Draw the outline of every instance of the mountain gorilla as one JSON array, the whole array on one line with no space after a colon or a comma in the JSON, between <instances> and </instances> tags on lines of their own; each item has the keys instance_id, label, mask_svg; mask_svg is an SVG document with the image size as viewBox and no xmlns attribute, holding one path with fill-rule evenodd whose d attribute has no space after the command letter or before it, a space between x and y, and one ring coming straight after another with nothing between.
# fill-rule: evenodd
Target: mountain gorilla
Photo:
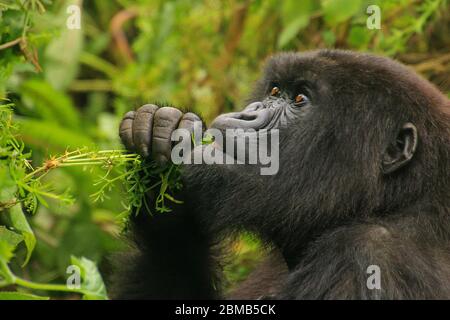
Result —
<instances>
[{"instance_id":1,"label":"mountain gorilla","mask_svg":"<svg viewBox=\"0 0 450 320\"><path fill-rule=\"evenodd\" d=\"M217 244L228 236L244 230L255 234L280 252L287 269L268 266L246 286L247 295L233 295L242 298L270 297L277 299L417 299L450 298L450 101L431 84L400 64L389 59L368 54L334 50L323 50L299 54L291 53L279 54L270 59L247 107L243 111L219 116L211 126L216 128L279 129L279 172L274 175L261 175L256 165L185 165L181 166L183 189L177 197L185 202L181 205L175 205L171 213L151 215L144 210L132 218L132 234L136 249L122 261L116 283L116 298L220 298L221 262ZM159 162L168 161L171 149L170 134L177 127L187 128L201 119L191 113L184 114L176 108L147 105L125 115L119 134L127 148ZM380 278L380 286L370 277L377 274Z\"/></svg>"}]
</instances>

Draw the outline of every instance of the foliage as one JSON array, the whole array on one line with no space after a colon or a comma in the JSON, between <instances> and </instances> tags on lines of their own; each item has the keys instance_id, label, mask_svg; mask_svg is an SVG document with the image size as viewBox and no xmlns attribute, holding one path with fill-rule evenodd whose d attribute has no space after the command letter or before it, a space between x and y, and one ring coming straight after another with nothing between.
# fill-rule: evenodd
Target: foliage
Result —
<instances>
[{"instance_id":1,"label":"foliage","mask_svg":"<svg viewBox=\"0 0 450 320\"><path fill-rule=\"evenodd\" d=\"M171 211L165 204L166 198L173 202L180 203L171 196L169 192L171 188L181 189L181 185L178 180L177 167L172 164L168 170L160 168L153 163L144 163L139 156L119 150L86 151L78 150L71 152L66 151L63 155L46 160L43 165L35 169L31 165L28 158L30 154L23 154L24 145L17 140L14 135L14 128L11 123L12 114L11 105L0 105L0 149L3 155L0 160L2 181L0 197L0 214L5 226L0 226L0 288L12 285L19 285L30 289L47 290L71 291L83 294L84 299L101 298L106 298L106 290L101 277L94 263L86 258L79 259L71 257L72 264L79 267L82 271L83 284L80 289L69 289L65 286L40 284L21 279L13 274L9 266L14 250L23 241L27 252L22 268L27 264L36 245L36 238L25 216L26 211L34 215L39 204L50 207L46 199L54 199L70 204L74 201L66 194L57 194L52 192L50 184L44 184L43 179L50 171L58 168L82 166L100 166L107 172L94 184L99 190L92 194L93 201L103 201L116 182L121 180L126 186L126 198L125 210L122 219L125 225L128 214L132 212L133 208L138 212L143 205L149 206L145 202L145 194L160 185L156 205L156 210L162 213ZM6 297L19 297L19 294L7 293ZM39 298L25 293L24 298Z\"/></svg>"},{"instance_id":2,"label":"foliage","mask_svg":"<svg viewBox=\"0 0 450 320\"><path fill-rule=\"evenodd\" d=\"M160 169L136 156L122 153L116 130L122 114L144 103L155 101L168 101L177 106L190 108L210 121L219 113L239 109L249 92L266 57L277 51L292 50L299 51L321 48L341 48L382 53L397 58L423 74L450 95L450 36L450 13L448 0L318 0L266 0L170 0L88 0L0 0L0 131L0 288L0 299L33 299L46 296L56 283L64 283L67 277L66 270L72 256L83 256L96 263L104 275L111 269L104 256L121 248L118 234L131 207L145 206L142 195L156 187L158 211L169 213L174 189L180 189L176 165ZM242 253L235 264L226 269L231 283L241 280L260 258L258 246L244 236L232 250ZM105 298L92 264L79 259L86 268L85 291L77 291L86 297ZM81 29L67 29L68 4L80 5L82 9ZM366 29L367 7L375 4L381 7L381 29Z\"/></svg>"},{"instance_id":3,"label":"foliage","mask_svg":"<svg viewBox=\"0 0 450 320\"><path fill-rule=\"evenodd\" d=\"M70 291L82 293L85 298L106 298L106 292L101 277L93 263L87 259L78 260L73 258L73 263L86 270L81 289L70 290L65 285L43 284L29 281L15 275L9 265L19 244L24 243L26 252L22 267L26 266L36 245L36 237L26 217L26 212L35 213L39 202L48 208L48 203L46 199L56 199L70 204L73 200L62 194L57 194L49 190L49 185L43 183L42 178L51 170L58 167L77 165L83 158L77 158L79 153L67 153L60 157L49 159L41 168L33 169L28 159L30 154L23 153L24 145L15 138L13 126L11 122L12 114L11 105L0 105L0 148L1 152L0 165L0 174L2 178L0 185L0 217L4 225L0 227L0 288L15 285L37 290L47 290ZM0 297L6 299L41 299L42 297L20 292L1 293ZM99 157L91 158L86 162L82 162L83 167L96 161L100 164ZM129 155L119 155L125 159L129 159ZM109 157L114 159L114 155Z\"/></svg>"}]
</instances>

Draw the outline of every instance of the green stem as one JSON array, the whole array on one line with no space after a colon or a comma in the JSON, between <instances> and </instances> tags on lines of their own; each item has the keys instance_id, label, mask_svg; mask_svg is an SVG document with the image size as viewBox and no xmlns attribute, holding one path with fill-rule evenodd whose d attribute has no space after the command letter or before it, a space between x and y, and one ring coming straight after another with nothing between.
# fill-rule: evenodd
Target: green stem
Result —
<instances>
[{"instance_id":1,"label":"green stem","mask_svg":"<svg viewBox=\"0 0 450 320\"><path fill-rule=\"evenodd\" d=\"M58 166L61 167L70 167L77 166L94 165L101 165L105 163L101 161L92 161L90 162L78 162L64 163Z\"/></svg>"},{"instance_id":2,"label":"green stem","mask_svg":"<svg viewBox=\"0 0 450 320\"><path fill-rule=\"evenodd\" d=\"M129 175L129 172L126 172L114 178L111 179L110 178L108 182L111 183L112 183L125 177Z\"/></svg>"},{"instance_id":3,"label":"green stem","mask_svg":"<svg viewBox=\"0 0 450 320\"><path fill-rule=\"evenodd\" d=\"M14 46L18 44L19 44L22 39L21 37L19 38L18 38L14 40L10 41L0 45L0 50L3 50Z\"/></svg>"},{"instance_id":4,"label":"green stem","mask_svg":"<svg viewBox=\"0 0 450 320\"><path fill-rule=\"evenodd\" d=\"M26 33L28 29L29 17L29 13L30 12L26 11L24 19L24 21L22 33L22 38L25 38L26 37Z\"/></svg>"},{"instance_id":5,"label":"green stem","mask_svg":"<svg viewBox=\"0 0 450 320\"><path fill-rule=\"evenodd\" d=\"M47 168L45 167L41 167L33 171L26 175L23 179L23 181L27 181L39 173L45 170Z\"/></svg>"},{"instance_id":6,"label":"green stem","mask_svg":"<svg viewBox=\"0 0 450 320\"><path fill-rule=\"evenodd\" d=\"M122 150L118 150L110 149L112 150L107 150L93 151L80 154L68 157L69 159L73 159L86 157L95 154L119 154L128 156L132 157L136 157L138 155L134 154L124 154L128 151Z\"/></svg>"},{"instance_id":7,"label":"green stem","mask_svg":"<svg viewBox=\"0 0 450 320\"><path fill-rule=\"evenodd\" d=\"M54 160L61 162L57 167L64 167L86 165L100 165L104 163L99 160L119 159L123 159L125 161L133 161L137 155L133 154L122 154L126 151L120 150L104 150L96 152L88 152L71 156L67 156L79 151L74 151L58 158ZM45 166L43 166L31 172L24 177L23 181L27 181L43 171L50 170ZM110 154L114 155L108 156L85 158L94 154L103 154L101 155Z\"/></svg>"},{"instance_id":8,"label":"green stem","mask_svg":"<svg viewBox=\"0 0 450 320\"><path fill-rule=\"evenodd\" d=\"M54 291L73 292L82 293L81 290L73 289L68 288L66 285L54 284L46 284L38 283L15 277L13 285L14 284L24 287L37 290L50 291Z\"/></svg>"},{"instance_id":9,"label":"green stem","mask_svg":"<svg viewBox=\"0 0 450 320\"><path fill-rule=\"evenodd\" d=\"M77 162L92 161L104 160L117 159L122 159L125 161L134 160L134 158L128 156L122 155L116 155L118 156L99 157L86 158L76 159L69 158L69 159L63 161L63 163L70 163Z\"/></svg>"}]
</instances>

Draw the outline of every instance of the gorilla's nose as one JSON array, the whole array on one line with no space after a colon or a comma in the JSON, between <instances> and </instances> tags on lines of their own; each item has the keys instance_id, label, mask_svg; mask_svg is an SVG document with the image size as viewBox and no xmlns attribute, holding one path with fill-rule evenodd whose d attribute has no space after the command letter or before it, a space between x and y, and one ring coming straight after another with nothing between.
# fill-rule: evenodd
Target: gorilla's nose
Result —
<instances>
[{"instance_id":1,"label":"gorilla's nose","mask_svg":"<svg viewBox=\"0 0 450 320\"><path fill-rule=\"evenodd\" d=\"M243 111L251 112L252 111L257 111L264 108L264 104L261 102L252 102L254 103L249 104Z\"/></svg>"},{"instance_id":2,"label":"gorilla's nose","mask_svg":"<svg viewBox=\"0 0 450 320\"><path fill-rule=\"evenodd\" d=\"M221 130L232 129L251 129L258 130L264 128L270 120L270 110L264 107L264 105L260 102L254 102L249 105L241 112L235 112L221 115L216 118L211 125L211 127Z\"/></svg>"}]
</instances>

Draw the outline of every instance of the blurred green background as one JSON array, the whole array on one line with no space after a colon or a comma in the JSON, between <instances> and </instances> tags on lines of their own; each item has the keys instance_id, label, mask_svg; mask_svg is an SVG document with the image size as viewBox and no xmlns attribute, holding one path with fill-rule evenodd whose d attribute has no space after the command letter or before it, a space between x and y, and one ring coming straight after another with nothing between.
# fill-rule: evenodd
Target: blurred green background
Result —
<instances>
[{"instance_id":1,"label":"blurred green background","mask_svg":"<svg viewBox=\"0 0 450 320\"><path fill-rule=\"evenodd\" d=\"M61 1L39 0L0 0L0 102L15 104L14 122L19 126L19 137L32 153L33 165L38 165L51 156L83 146L94 146L100 149L121 149L117 132L118 121L125 112L147 102L169 102L177 106L190 108L209 121L219 114L240 108L258 76L265 59L275 52L288 50L299 51L321 48L342 48L379 53L399 59L429 79L450 96L450 8L447 0L401 0L397 1L335 0L266 0L241 1L159 0L89 0ZM16 267L16 273L39 282L64 282L70 255L84 256L96 261L104 275L110 271L109 254L121 248L117 216L123 209L122 200L123 188L119 185L109 192L109 198L95 203L90 195L97 190L94 184L99 172L77 168L56 170L49 175L55 190L62 192L69 189L75 202L70 205L51 200L48 207L41 205L33 216L28 216L37 239L37 245L30 262L25 268ZM232 246L238 257L227 268L229 287L244 278L262 256L256 241L245 236ZM374 4L381 8L381 29L369 30L366 26L368 6ZM67 9L72 3L81 7L81 29L69 29L66 24L71 15Z\"/></svg>"}]
</instances>

